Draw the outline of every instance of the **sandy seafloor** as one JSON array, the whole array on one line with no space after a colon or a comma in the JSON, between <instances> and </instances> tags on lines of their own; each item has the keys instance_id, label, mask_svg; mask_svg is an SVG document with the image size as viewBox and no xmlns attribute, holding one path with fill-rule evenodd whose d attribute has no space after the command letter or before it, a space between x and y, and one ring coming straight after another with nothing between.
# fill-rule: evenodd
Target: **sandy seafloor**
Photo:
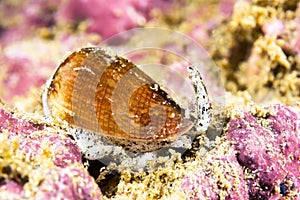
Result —
<instances>
[{"instance_id":1,"label":"sandy seafloor","mask_svg":"<svg viewBox=\"0 0 300 200\"><path fill-rule=\"evenodd\" d=\"M300 42L300 2L294 0L256 1L236 1L232 0L210 1L196 1L180 0L176 1L152 0L119 0L114 2L73 0L59 1L8 0L0 2L0 97L1 101L0 110L0 199L173 199L300 199ZM81 154L75 141L68 136L69 126L58 119L52 120L44 117L41 96L44 84L54 70L68 54L80 48L97 44L116 33L136 27L159 27L179 31L186 34L202 45L220 70L222 82L225 88L226 104L223 115L224 123L222 134L215 140L214 147L204 155L201 141L197 141L187 155L174 157L168 166L148 172L134 172L129 169L118 172L107 168L96 161L87 161ZM105 173L98 178L100 171Z\"/></svg>"}]
</instances>

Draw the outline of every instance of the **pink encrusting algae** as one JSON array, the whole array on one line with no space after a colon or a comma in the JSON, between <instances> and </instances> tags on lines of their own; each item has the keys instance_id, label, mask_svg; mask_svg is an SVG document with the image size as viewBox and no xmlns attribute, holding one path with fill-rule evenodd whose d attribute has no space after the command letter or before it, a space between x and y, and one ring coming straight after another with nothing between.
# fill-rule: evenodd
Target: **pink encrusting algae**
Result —
<instances>
[{"instance_id":1,"label":"pink encrusting algae","mask_svg":"<svg viewBox=\"0 0 300 200\"><path fill-rule=\"evenodd\" d=\"M224 199L232 199L236 200L241 199L248 199L248 190L244 179L243 168L239 164L234 154L227 154L229 155L215 156L209 156L205 161L207 162L203 168L203 166L195 169L192 173L188 171L184 177L182 183L182 188L184 191L186 196L191 199L209 199L213 200Z\"/></svg>"},{"instance_id":2,"label":"pink encrusting algae","mask_svg":"<svg viewBox=\"0 0 300 200\"><path fill-rule=\"evenodd\" d=\"M23 198L29 198L30 193L30 198L37 199L63 198L64 199L101 199L101 194L100 190L92 178L82 166L81 154L77 146L74 142L58 129L51 128L50 125L44 122L38 122L29 114L25 115L21 118L17 111L12 111L5 109L1 104L0 111L0 139L1 146L0 150L1 154L0 163L0 167L1 171L0 175L1 179L0 184L1 198L5 198L5 194L11 196L16 199ZM34 185L36 180L41 184Z\"/></svg>"},{"instance_id":3,"label":"pink encrusting algae","mask_svg":"<svg viewBox=\"0 0 300 200\"><path fill-rule=\"evenodd\" d=\"M119 0L117 6L113 3L103 0L91 0L87 5L85 0L69 0L58 9L58 15L57 15L60 20L74 23L74 22L82 20L87 20L87 30L90 32L95 32L101 35L105 39L113 35L123 31L138 27L146 23L151 17L151 11L154 9L159 9L163 11L171 10L170 9L174 3L172 1L154 0ZM108 26L109 23L112 26Z\"/></svg>"},{"instance_id":4,"label":"pink encrusting algae","mask_svg":"<svg viewBox=\"0 0 300 200\"><path fill-rule=\"evenodd\" d=\"M42 122L33 122L29 120L23 119L16 117L11 113L2 108L1 107L0 114L0 132L8 132L8 137L10 140L17 139L18 141L19 149L24 151L29 157L35 157L42 152L46 145L50 149L53 161L56 166L64 167L68 165L68 163L82 163L81 159L81 155L78 148L73 141L69 138L56 132L52 129L47 129L45 124L40 123Z\"/></svg>"},{"instance_id":5,"label":"pink encrusting algae","mask_svg":"<svg viewBox=\"0 0 300 200\"><path fill-rule=\"evenodd\" d=\"M91 200L95 199L99 200L103 198L98 187L94 182L93 178L88 174L81 169L75 168L71 166L71 167L63 169L53 169L45 170L42 175L46 178L45 179L38 188L36 193L34 199L67 199L71 200L84 199ZM52 192L56 190L58 192Z\"/></svg>"},{"instance_id":6,"label":"pink encrusting algae","mask_svg":"<svg viewBox=\"0 0 300 200\"><path fill-rule=\"evenodd\" d=\"M288 196L291 198L299 198L299 192L300 182L299 175L300 171L299 166L300 153L299 120L299 109L294 112L288 107L280 105L275 105L266 108L266 112L262 114L258 113L253 113L246 111L242 111L238 117L230 119L228 126L228 130L226 135L228 139L232 144L237 153L238 162L245 168L245 176L249 191L249 199L265 199Z\"/></svg>"}]
</instances>

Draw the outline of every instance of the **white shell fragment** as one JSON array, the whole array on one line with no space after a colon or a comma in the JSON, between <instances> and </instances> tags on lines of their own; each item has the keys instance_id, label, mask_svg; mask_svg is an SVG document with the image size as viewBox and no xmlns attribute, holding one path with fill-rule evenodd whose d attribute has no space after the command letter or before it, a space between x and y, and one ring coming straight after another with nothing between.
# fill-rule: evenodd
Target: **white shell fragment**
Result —
<instances>
[{"instance_id":1,"label":"white shell fragment","mask_svg":"<svg viewBox=\"0 0 300 200\"><path fill-rule=\"evenodd\" d=\"M196 109L194 114L196 118L196 122L195 127L197 131L205 132L210 124L211 120L211 106L209 100L208 94L206 88L199 72L195 66L192 66L188 67L189 76L193 84L196 95Z\"/></svg>"}]
</instances>

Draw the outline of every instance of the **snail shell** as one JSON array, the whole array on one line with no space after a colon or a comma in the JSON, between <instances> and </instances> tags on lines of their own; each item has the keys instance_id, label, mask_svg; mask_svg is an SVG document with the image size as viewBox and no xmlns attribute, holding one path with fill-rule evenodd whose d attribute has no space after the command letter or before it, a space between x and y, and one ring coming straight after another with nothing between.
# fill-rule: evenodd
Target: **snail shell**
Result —
<instances>
[{"instance_id":1,"label":"snail shell","mask_svg":"<svg viewBox=\"0 0 300 200\"><path fill-rule=\"evenodd\" d=\"M43 96L43 105L45 114L65 120L72 126L89 131L106 138L114 144L134 152L143 152L154 151L167 145L186 132L191 128L192 123L184 119L182 110L154 80L148 76L135 65L127 59L121 57L108 54L105 50L98 48L84 48L69 55L65 60L56 70L52 77L48 81L46 90Z\"/></svg>"}]
</instances>

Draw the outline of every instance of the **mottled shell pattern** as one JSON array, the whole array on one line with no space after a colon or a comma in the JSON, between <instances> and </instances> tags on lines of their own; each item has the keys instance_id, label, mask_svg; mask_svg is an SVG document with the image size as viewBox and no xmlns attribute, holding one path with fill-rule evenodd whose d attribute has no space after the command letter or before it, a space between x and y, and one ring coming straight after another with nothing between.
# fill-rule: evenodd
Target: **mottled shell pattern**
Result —
<instances>
[{"instance_id":1,"label":"mottled shell pattern","mask_svg":"<svg viewBox=\"0 0 300 200\"><path fill-rule=\"evenodd\" d=\"M153 79L148 76L129 60L115 55L111 55L101 48L94 48L84 48L69 55L65 60L56 70L52 77L48 81L46 90L43 96L43 104L45 114L65 120L71 125L103 136L114 144L134 152L143 152L154 151L167 145L173 141L179 136L187 132L192 127L192 123L184 119L184 112L176 102L170 98L166 92Z\"/></svg>"}]
</instances>

